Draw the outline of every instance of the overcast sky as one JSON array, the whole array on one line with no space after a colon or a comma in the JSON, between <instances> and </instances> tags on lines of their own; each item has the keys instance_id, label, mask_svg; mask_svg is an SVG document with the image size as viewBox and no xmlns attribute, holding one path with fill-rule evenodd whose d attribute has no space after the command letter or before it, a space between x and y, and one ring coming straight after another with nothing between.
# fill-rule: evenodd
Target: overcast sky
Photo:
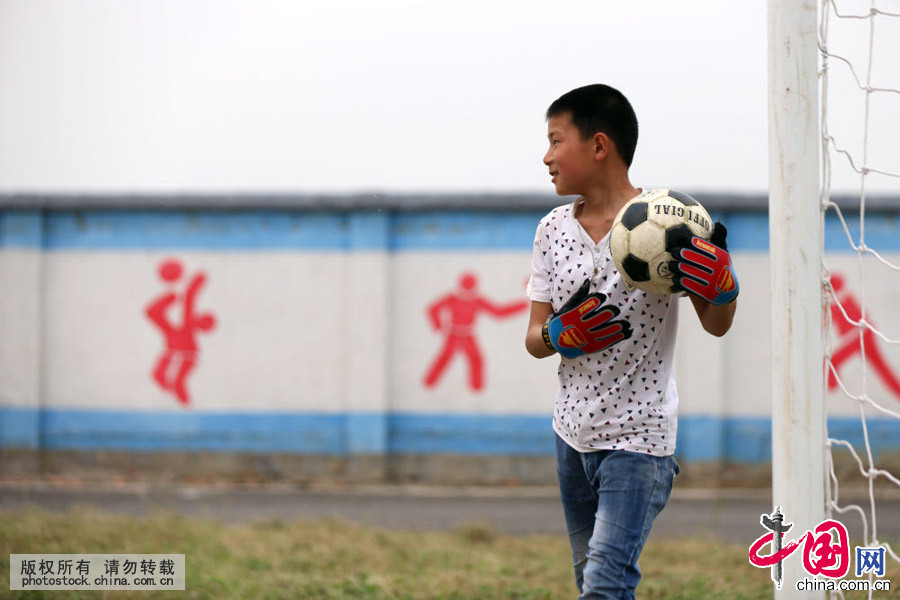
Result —
<instances>
[{"instance_id":1,"label":"overcast sky","mask_svg":"<svg viewBox=\"0 0 900 600\"><path fill-rule=\"evenodd\" d=\"M631 177L636 186L762 192L768 181L765 3L760 0L638 0L614 2L579 0L318 1L232 0L0 0L0 191L276 191L280 192L395 191L553 191L541 159L546 145L546 105L569 89L592 82L610 83L629 96L638 114L642 132ZM895 115L881 131L893 158L897 136ZM838 112L853 115L858 129L864 103L850 99ZM856 188L856 181L835 171L836 187ZM900 114L899 103L885 109L887 116ZM873 184L900 189L896 179ZM863 41L866 28L849 34Z\"/></svg>"}]
</instances>

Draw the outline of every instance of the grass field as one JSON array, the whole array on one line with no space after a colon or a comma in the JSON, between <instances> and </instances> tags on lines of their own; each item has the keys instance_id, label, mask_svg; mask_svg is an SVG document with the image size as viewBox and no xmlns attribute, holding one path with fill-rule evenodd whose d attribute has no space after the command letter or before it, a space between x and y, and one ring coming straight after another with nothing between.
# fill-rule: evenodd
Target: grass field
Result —
<instances>
[{"instance_id":1,"label":"grass field","mask_svg":"<svg viewBox=\"0 0 900 600\"><path fill-rule=\"evenodd\" d=\"M564 536L512 536L498 534L488 527L475 524L464 526L453 532L427 532L384 530L336 520L286 522L274 520L244 525L232 525L162 513L141 519L78 510L62 515L34 511L0 515L1 576L0 597L25 598L321 599L551 599L576 597ZM10 553L185 553L187 580L186 591L11 592L8 579ZM667 541L651 541L640 560L644 578L638 590L639 599L752 599L773 597L769 570L749 566L746 547L697 540ZM894 579L900 577L894 564ZM850 594L846 598L866 597Z\"/></svg>"}]
</instances>

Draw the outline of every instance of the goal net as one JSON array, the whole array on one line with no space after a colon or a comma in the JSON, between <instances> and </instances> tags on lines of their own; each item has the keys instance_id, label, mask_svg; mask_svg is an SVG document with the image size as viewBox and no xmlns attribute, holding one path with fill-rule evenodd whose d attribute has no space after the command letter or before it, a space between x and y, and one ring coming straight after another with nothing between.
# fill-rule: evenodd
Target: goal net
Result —
<instances>
[{"instance_id":1,"label":"goal net","mask_svg":"<svg viewBox=\"0 0 900 600\"><path fill-rule=\"evenodd\" d=\"M900 497L900 320L895 317L900 306L900 152L896 150L900 134L900 0L889 2L768 0L769 53L770 249L772 276L773 504L782 506L786 520L795 522L789 537L796 539L828 517L844 523L851 537L850 560L855 565L854 546L885 549L886 562L900 563L900 542L879 534L879 507ZM776 586L776 598L824 598L824 592L802 593L792 585L808 575L800 561L784 561L784 587ZM851 567L848 577L875 579L873 570L860 577Z\"/></svg>"},{"instance_id":2,"label":"goal net","mask_svg":"<svg viewBox=\"0 0 900 600\"><path fill-rule=\"evenodd\" d=\"M897 543L879 534L879 501L897 500L900 487L897 435L900 416L900 320L895 317L900 297L900 231L896 230L900 199L900 152L896 151L900 134L900 2L846 2L823 0L819 9L820 94L821 108L821 201L825 216L823 278L826 422L826 511L846 524L861 526L859 543L867 547L884 547L888 559L900 564Z\"/></svg>"}]
</instances>

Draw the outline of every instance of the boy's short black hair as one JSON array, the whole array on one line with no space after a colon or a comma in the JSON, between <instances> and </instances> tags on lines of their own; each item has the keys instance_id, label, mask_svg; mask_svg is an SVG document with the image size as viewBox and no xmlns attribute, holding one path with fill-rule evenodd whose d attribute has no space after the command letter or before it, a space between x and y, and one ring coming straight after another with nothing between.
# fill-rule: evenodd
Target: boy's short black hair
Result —
<instances>
[{"instance_id":1,"label":"boy's short black hair","mask_svg":"<svg viewBox=\"0 0 900 600\"><path fill-rule=\"evenodd\" d=\"M546 113L546 119L565 113L570 113L573 125L578 129L582 139L587 140L597 132L605 133L614 143L627 167L631 167L638 137L638 124L636 114L626 97L616 89L604 84L593 84L572 90L563 95L551 104Z\"/></svg>"}]
</instances>

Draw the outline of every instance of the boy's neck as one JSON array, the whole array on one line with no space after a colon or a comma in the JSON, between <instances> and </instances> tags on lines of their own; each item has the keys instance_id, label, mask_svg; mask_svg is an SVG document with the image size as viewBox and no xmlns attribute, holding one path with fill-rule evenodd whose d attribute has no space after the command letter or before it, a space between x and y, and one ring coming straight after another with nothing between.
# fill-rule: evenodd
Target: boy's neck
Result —
<instances>
[{"instance_id":1,"label":"boy's neck","mask_svg":"<svg viewBox=\"0 0 900 600\"><path fill-rule=\"evenodd\" d=\"M576 203L577 209L577 217L582 218L613 218L625 204L639 194L641 190L631 185L630 181L626 180L614 186L599 186L585 192Z\"/></svg>"}]
</instances>

